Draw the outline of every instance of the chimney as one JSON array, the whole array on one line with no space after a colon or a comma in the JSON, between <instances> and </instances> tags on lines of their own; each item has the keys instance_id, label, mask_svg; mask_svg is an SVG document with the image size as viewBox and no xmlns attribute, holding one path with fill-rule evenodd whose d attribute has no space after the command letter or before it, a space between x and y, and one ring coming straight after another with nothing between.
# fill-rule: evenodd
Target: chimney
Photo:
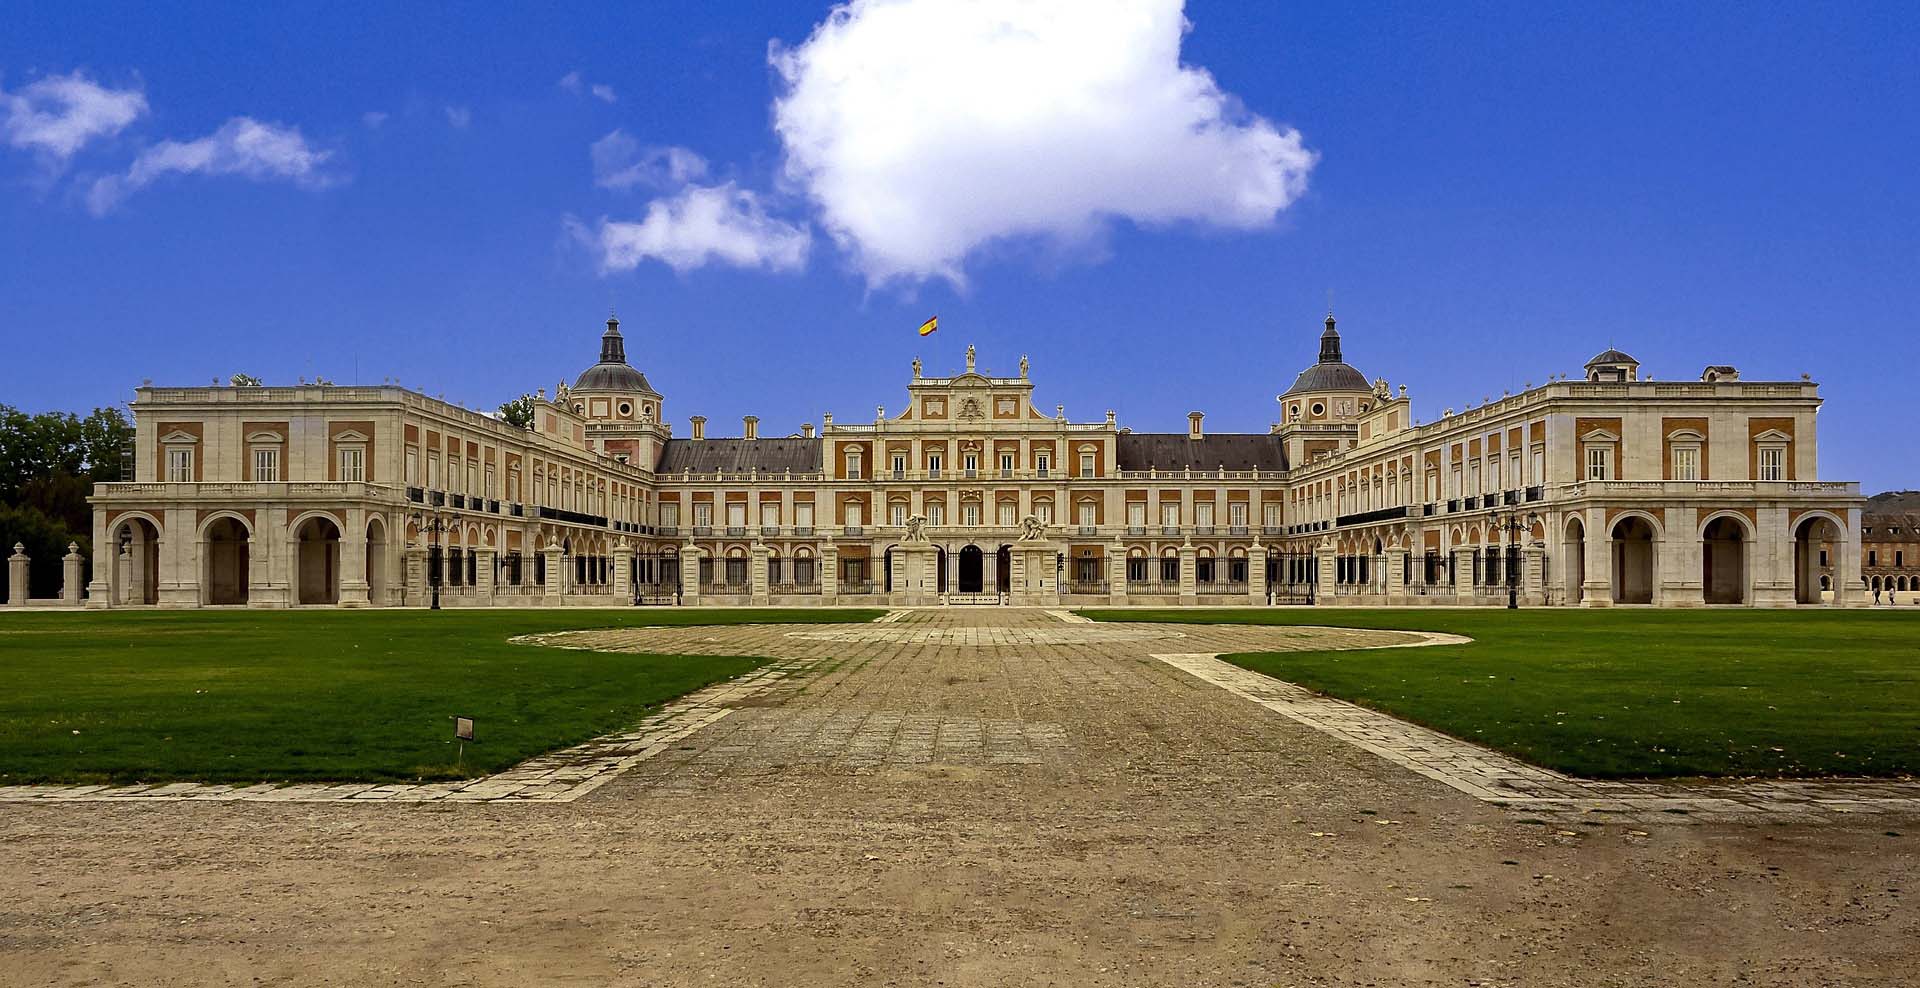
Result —
<instances>
[{"instance_id":1,"label":"chimney","mask_svg":"<svg viewBox=\"0 0 1920 988\"><path fill-rule=\"evenodd\" d=\"M802 424L801 431L802 437L808 439L814 439L815 428L812 422Z\"/></svg>"},{"instance_id":2,"label":"chimney","mask_svg":"<svg viewBox=\"0 0 1920 988\"><path fill-rule=\"evenodd\" d=\"M691 439L697 441L704 440L706 417L699 415L695 415L690 417L691 427Z\"/></svg>"},{"instance_id":3,"label":"chimney","mask_svg":"<svg viewBox=\"0 0 1920 988\"><path fill-rule=\"evenodd\" d=\"M1202 427L1203 413L1199 411L1189 412L1189 438L1195 440L1203 438L1203 431Z\"/></svg>"},{"instance_id":4,"label":"chimney","mask_svg":"<svg viewBox=\"0 0 1920 988\"><path fill-rule=\"evenodd\" d=\"M756 440L758 437L758 424L759 420L757 416L748 415L743 418L744 433L744 438L748 440Z\"/></svg>"}]
</instances>

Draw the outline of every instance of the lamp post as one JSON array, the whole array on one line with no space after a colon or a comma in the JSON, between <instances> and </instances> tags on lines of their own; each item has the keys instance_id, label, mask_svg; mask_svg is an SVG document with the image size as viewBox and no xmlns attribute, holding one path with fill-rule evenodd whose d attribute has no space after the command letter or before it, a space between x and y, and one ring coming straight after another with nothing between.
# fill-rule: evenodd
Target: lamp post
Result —
<instances>
[{"instance_id":1,"label":"lamp post","mask_svg":"<svg viewBox=\"0 0 1920 988\"><path fill-rule=\"evenodd\" d=\"M1508 609L1518 609L1517 597L1518 581L1513 564L1516 560L1516 555L1512 550L1518 547L1520 533L1529 531L1540 520L1536 512L1527 512L1523 521L1519 511L1511 511L1503 515L1497 508L1489 511L1489 530L1503 533L1508 537L1502 541L1508 548L1507 584L1509 592Z\"/></svg>"},{"instance_id":2,"label":"lamp post","mask_svg":"<svg viewBox=\"0 0 1920 988\"><path fill-rule=\"evenodd\" d=\"M423 532L430 535L430 558L432 562L429 573L429 582L431 590L430 609L441 609L440 600L440 589L442 582L442 566L444 562L440 550L440 535L450 529L444 518L437 514L416 513L413 517Z\"/></svg>"}]
</instances>

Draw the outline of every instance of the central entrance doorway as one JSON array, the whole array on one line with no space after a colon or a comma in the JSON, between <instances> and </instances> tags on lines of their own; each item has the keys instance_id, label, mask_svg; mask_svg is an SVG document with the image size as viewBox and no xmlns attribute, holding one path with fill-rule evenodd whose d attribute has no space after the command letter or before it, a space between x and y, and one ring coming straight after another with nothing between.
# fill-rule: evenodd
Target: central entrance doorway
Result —
<instances>
[{"instance_id":1,"label":"central entrance doorway","mask_svg":"<svg viewBox=\"0 0 1920 988\"><path fill-rule=\"evenodd\" d=\"M981 549L974 545L969 545L960 550L958 576L958 592L963 593L979 593L983 591L983 554Z\"/></svg>"}]
</instances>

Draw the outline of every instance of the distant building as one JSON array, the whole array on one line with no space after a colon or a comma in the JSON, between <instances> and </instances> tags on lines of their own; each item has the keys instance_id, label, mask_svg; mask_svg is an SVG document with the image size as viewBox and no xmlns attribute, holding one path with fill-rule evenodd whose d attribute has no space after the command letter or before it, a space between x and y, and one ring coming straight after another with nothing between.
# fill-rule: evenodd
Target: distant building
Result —
<instances>
[{"instance_id":1,"label":"distant building","mask_svg":"<svg viewBox=\"0 0 1920 988\"><path fill-rule=\"evenodd\" d=\"M1876 591L1920 592L1920 491L1883 492L1868 499L1862 517L1861 535L1863 546L1862 577L1870 594Z\"/></svg>"},{"instance_id":2,"label":"distant building","mask_svg":"<svg viewBox=\"0 0 1920 988\"><path fill-rule=\"evenodd\" d=\"M1278 398L1278 421L1266 433L1214 434L1194 411L1184 432L1136 433L1114 419L1075 422L1037 406L1024 357L1016 375L980 371L970 346L963 372L925 378L916 360L904 405L767 438L749 415L739 437L708 437L702 415L678 438L667 424L667 398L628 360L618 320L608 319L597 363L538 402L528 431L398 386L142 387L136 392L136 479L96 488L92 606L418 606L436 585L453 606L644 602L701 604L1039 600L1090 603L1505 603L1509 592L1535 606L1818 604L1835 573L1852 574L1829 595L1840 604L1860 602L1861 498L1856 484L1817 479L1815 383L1742 381L1732 366L1709 366L1698 381L1648 381L1632 356L1609 348L1582 372L1417 424L1407 394L1348 365L1332 315L1320 334L1319 355ZM907 596L894 562L905 551L927 554L930 574ZM1037 573L1043 543L1053 572Z\"/></svg>"}]
</instances>

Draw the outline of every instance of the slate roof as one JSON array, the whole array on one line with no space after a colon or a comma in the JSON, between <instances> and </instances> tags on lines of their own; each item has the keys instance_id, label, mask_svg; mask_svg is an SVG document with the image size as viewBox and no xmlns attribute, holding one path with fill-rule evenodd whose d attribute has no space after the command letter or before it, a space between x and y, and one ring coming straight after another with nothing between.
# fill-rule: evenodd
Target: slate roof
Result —
<instances>
[{"instance_id":1,"label":"slate roof","mask_svg":"<svg viewBox=\"0 0 1920 988\"><path fill-rule=\"evenodd\" d=\"M1165 434L1128 433L1118 436L1117 456L1119 470L1147 470L1214 469L1280 471L1287 468L1283 443L1272 434L1211 434L1195 441L1183 433Z\"/></svg>"},{"instance_id":2,"label":"slate roof","mask_svg":"<svg viewBox=\"0 0 1920 988\"><path fill-rule=\"evenodd\" d=\"M665 444L655 472L676 473L690 469L696 473L713 471L744 472L755 469L763 473L779 473L790 469L795 472L815 472L821 469L821 441L817 438L763 438L754 440L738 439L670 439Z\"/></svg>"},{"instance_id":3,"label":"slate roof","mask_svg":"<svg viewBox=\"0 0 1920 988\"><path fill-rule=\"evenodd\" d=\"M1364 375L1354 367L1343 362L1315 363L1299 374L1295 381L1285 394L1337 391L1371 391L1371 386Z\"/></svg>"},{"instance_id":4,"label":"slate roof","mask_svg":"<svg viewBox=\"0 0 1920 988\"><path fill-rule=\"evenodd\" d=\"M589 368L578 377L571 389L582 391L602 391L642 393L658 396L642 373L626 363L598 363Z\"/></svg>"},{"instance_id":5,"label":"slate roof","mask_svg":"<svg viewBox=\"0 0 1920 988\"><path fill-rule=\"evenodd\" d=\"M1587 362L1585 366L1590 367L1597 364L1632 363L1639 363L1633 357L1619 350L1611 348L1597 355Z\"/></svg>"}]
</instances>

